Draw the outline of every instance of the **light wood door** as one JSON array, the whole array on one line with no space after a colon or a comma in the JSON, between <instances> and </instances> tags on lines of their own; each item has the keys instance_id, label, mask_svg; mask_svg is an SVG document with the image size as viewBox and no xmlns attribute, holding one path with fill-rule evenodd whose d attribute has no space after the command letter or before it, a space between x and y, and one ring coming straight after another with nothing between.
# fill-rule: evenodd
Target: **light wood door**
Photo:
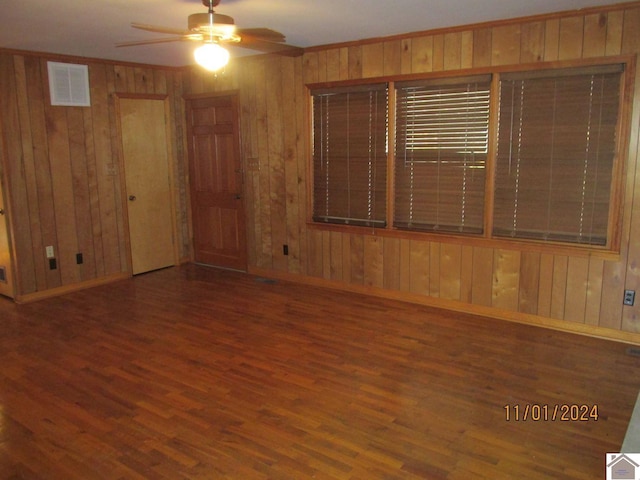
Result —
<instances>
[{"instance_id":1,"label":"light wood door","mask_svg":"<svg viewBox=\"0 0 640 480\"><path fill-rule=\"evenodd\" d=\"M167 135L166 100L162 99L136 98L119 98L119 107L125 181L132 273L137 274L177 264L174 242L174 218L171 191L171 182L168 151L170 146Z\"/></svg>"},{"instance_id":2,"label":"light wood door","mask_svg":"<svg viewBox=\"0 0 640 480\"><path fill-rule=\"evenodd\" d=\"M237 97L232 95L194 98L187 101L187 123L189 143L189 163L194 239L194 258L196 262L227 268L246 271L247 263L245 222L242 192L242 166L240 153Z\"/></svg>"},{"instance_id":3,"label":"light wood door","mask_svg":"<svg viewBox=\"0 0 640 480\"><path fill-rule=\"evenodd\" d=\"M0 295L7 296L13 298L14 292L12 274L11 254L9 242L8 218L3 198L2 179L0 177Z\"/></svg>"}]
</instances>

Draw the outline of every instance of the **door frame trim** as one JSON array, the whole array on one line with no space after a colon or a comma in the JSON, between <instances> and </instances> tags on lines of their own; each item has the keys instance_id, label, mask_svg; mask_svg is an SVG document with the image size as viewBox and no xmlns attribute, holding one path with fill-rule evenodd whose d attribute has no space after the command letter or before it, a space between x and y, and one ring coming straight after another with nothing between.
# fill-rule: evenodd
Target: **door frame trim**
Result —
<instances>
[{"instance_id":1,"label":"door frame trim","mask_svg":"<svg viewBox=\"0 0 640 480\"><path fill-rule=\"evenodd\" d=\"M163 100L165 123L167 156L169 176L171 229L173 237L173 256L174 266L179 264L179 258L177 218L177 203L175 190L176 166L176 158L171 119L171 111L168 94L145 94L115 93L115 119L117 126L118 141L116 154L118 158L118 179L120 186L120 204L123 217L125 246L128 276L133 276L133 265L130 235L130 224L127 206L127 200L125 162L122 143L123 139L122 133L120 100L124 99L139 100Z\"/></svg>"}]
</instances>

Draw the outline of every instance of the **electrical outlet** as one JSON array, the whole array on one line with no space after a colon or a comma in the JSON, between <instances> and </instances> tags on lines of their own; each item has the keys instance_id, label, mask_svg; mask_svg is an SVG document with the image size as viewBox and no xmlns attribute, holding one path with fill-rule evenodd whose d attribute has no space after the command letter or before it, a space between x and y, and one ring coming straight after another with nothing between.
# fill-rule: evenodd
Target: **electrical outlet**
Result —
<instances>
[{"instance_id":1,"label":"electrical outlet","mask_svg":"<svg viewBox=\"0 0 640 480\"><path fill-rule=\"evenodd\" d=\"M633 290L626 290L625 289L624 294L623 304L629 306L633 306L635 301L635 291Z\"/></svg>"},{"instance_id":2,"label":"electrical outlet","mask_svg":"<svg viewBox=\"0 0 640 480\"><path fill-rule=\"evenodd\" d=\"M49 266L50 270L56 270L57 268L57 262L55 258L50 258L49 261Z\"/></svg>"},{"instance_id":3,"label":"electrical outlet","mask_svg":"<svg viewBox=\"0 0 640 480\"><path fill-rule=\"evenodd\" d=\"M54 248L53 246L46 246L45 248L46 254L46 258L50 259L55 257Z\"/></svg>"}]
</instances>

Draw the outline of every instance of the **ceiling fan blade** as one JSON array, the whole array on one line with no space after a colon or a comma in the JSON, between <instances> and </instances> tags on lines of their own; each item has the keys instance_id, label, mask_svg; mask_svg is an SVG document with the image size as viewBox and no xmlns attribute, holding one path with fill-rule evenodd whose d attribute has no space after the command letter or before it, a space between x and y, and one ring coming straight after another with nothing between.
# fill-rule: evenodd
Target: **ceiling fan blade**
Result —
<instances>
[{"instance_id":1,"label":"ceiling fan blade","mask_svg":"<svg viewBox=\"0 0 640 480\"><path fill-rule=\"evenodd\" d=\"M127 42L117 43L115 47L123 47L136 46L156 44L173 42L178 41L191 40L183 36L175 36L173 37L167 37L145 40Z\"/></svg>"},{"instance_id":2,"label":"ceiling fan blade","mask_svg":"<svg viewBox=\"0 0 640 480\"><path fill-rule=\"evenodd\" d=\"M232 44L240 47L260 51L266 53L273 53L281 55L294 57L302 55L305 52L303 48L280 42L273 42L249 35L243 34L240 41Z\"/></svg>"},{"instance_id":3,"label":"ceiling fan blade","mask_svg":"<svg viewBox=\"0 0 640 480\"><path fill-rule=\"evenodd\" d=\"M266 40L271 42L275 42L284 43L286 39L284 34L271 29L265 28L243 28L241 29L237 29L236 33L241 36L245 36L246 35L257 39Z\"/></svg>"},{"instance_id":4,"label":"ceiling fan blade","mask_svg":"<svg viewBox=\"0 0 640 480\"><path fill-rule=\"evenodd\" d=\"M146 24L136 23L131 23L131 26L138 29L159 33L164 33L178 35L188 35L192 33L192 32L182 29L167 27L158 26Z\"/></svg>"}]
</instances>

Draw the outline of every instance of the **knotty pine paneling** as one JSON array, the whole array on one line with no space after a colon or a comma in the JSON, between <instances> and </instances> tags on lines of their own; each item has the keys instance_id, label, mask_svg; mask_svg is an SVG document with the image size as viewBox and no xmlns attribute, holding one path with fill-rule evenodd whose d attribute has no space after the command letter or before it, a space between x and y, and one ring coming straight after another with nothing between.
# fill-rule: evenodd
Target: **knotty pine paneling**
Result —
<instances>
[{"instance_id":1,"label":"knotty pine paneling","mask_svg":"<svg viewBox=\"0 0 640 480\"><path fill-rule=\"evenodd\" d=\"M640 53L640 2L558 15L531 18L418 34L312 49L299 58L259 56L234 59L235 68L222 79L207 81L197 69L192 69L185 87L187 94L229 90L229 85L238 85L242 114L242 147L245 160L245 183L247 203L250 269L304 279L314 279L376 291L387 291L395 296L420 297L444 305L461 304L482 309L491 308L505 317L527 322L534 317L555 326L582 324L584 330L601 336L614 331L640 343L640 322L638 307L622 307L622 297L624 288L640 289L640 194L635 193L640 174L637 168L640 137L640 80L636 80L626 174L626 193L620 200L625 210L620 259L540 252L475 244L472 240L439 241L379 236L366 231L348 232L343 229L323 230L308 225L309 102L304 85L327 81L371 79L378 77L446 71L452 73L467 69ZM282 258L282 243L287 243L295 258Z\"/></svg>"},{"instance_id":2,"label":"knotty pine paneling","mask_svg":"<svg viewBox=\"0 0 640 480\"><path fill-rule=\"evenodd\" d=\"M119 172L120 141L117 129L114 94L168 94L172 111L170 128L174 135L173 150L175 187L178 215L179 251L182 259L189 258L190 250L187 216L186 170L182 136L184 121L182 71L144 66L121 65L94 60L68 59L28 53L0 52L0 130L4 145L0 160L6 173L11 209L10 215L15 267L17 271L16 299L58 288L73 288L89 282L127 273L127 261L122 188ZM50 105L46 60L88 64L92 107L63 107ZM47 245L53 245L58 269L51 270L44 251ZM83 264L77 266L76 253L83 253Z\"/></svg>"},{"instance_id":3,"label":"knotty pine paneling","mask_svg":"<svg viewBox=\"0 0 640 480\"><path fill-rule=\"evenodd\" d=\"M543 57L544 45L544 22L537 21L523 24L520 30L520 61L523 63L531 63L540 61Z\"/></svg>"},{"instance_id":4,"label":"knotty pine paneling","mask_svg":"<svg viewBox=\"0 0 640 480\"><path fill-rule=\"evenodd\" d=\"M10 93L16 91L16 78L21 69L16 69L12 57L5 55L0 55L0 76L3 80L0 84L0 97L2 101L0 105L2 120L12 128L5 128L2 137L2 149L0 153L3 161L1 170L6 179L4 184L6 188L5 196L11 196L9 204L11 208L9 215L24 218L30 218L30 214L37 210L37 202L35 175L35 168L33 157L27 153L22 164L8 163L9 152L22 151L22 144L20 134L20 117L17 96ZM14 256L21 255L29 250L33 230L37 230L40 226L35 218L34 221L22 222L11 230L11 234L15 248ZM29 289L34 291L37 287L35 275L25 277L17 276L15 286L17 290ZM23 188L11 194L9 190L12 186L10 179L23 176L33 172L29 179L30 190ZM36 267L33 257L25 255L24 268L30 271L35 271Z\"/></svg>"},{"instance_id":5,"label":"knotty pine paneling","mask_svg":"<svg viewBox=\"0 0 640 480\"><path fill-rule=\"evenodd\" d=\"M422 242L415 240L410 240L410 246L409 281L410 283L408 291L427 296L429 295L430 252L429 250L430 242Z\"/></svg>"},{"instance_id":6,"label":"knotty pine paneling","mask_svg":"<svg viewBox=\"0 0 640 480\"><path fill-rule=\"evenodd\" d=\"M540 252L522 252L520 267L520 283L518 287L519 293L519 300L518 310L521 312L537 315L537 308L540 277Z\"/></svg>"},{"instance_id":7,"label":"knotty pine paneling","mask_svg":"<svg viewBox=\"0 0 640 480\"><path fill-rule=\"evenodd\" d=\"M282 99L285 95L282 79L286 76L283 66L292 62L273 61L266 65L265 75L267 82L271 86L269 94L265 96L266 103L267 149L268 166L266 178L269 182L269 202L272 214L270 219L271 233L271 250L269 254L274 269L282 270L287 268L287 258L283 254L283 245L287 243L286 235L287 231L287 196L278 194L278 192L286 192L286 169L295 174L295 168L290 164L286 162L285 149L285 125L288 119L295 116L295 102L285 104Z\"/></svg>"},{"instance_id":8,"label":"knotty pine paneling","mask_svg":"<svg viewBox=\"0 0 640 480\"><path fill-rule=\"evenodd\" d=\"M401 259L400 254L400 244L401 240L397 238L391 238L389 237L384 239L383 251L384 265L384 270L382 278L384 288L392 290L400 290L400 274L401 268L400 263Z\"/></svg>"}]
</instances>

